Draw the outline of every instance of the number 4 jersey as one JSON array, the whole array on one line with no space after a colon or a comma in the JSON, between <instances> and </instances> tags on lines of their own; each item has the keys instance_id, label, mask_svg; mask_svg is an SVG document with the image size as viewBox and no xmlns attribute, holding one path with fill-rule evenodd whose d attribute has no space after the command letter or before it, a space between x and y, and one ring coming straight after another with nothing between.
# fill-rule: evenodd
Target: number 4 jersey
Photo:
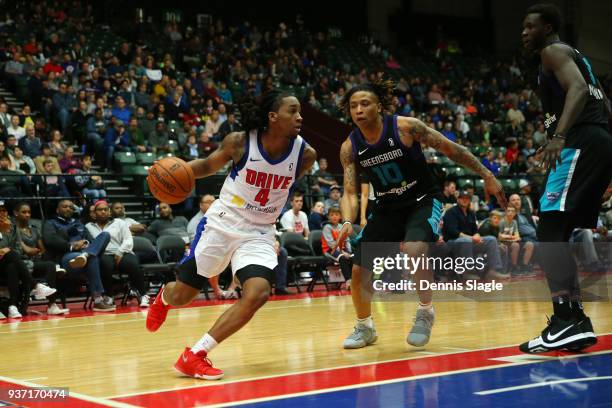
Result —
<instances>
[{"instance_id":1,"label":"number 4 jersey","mask_svg":"<svg viewBox=\"0 0 612 408\"><path fill-rule=\"evenodd\" d=\"M240 220L251 224L262 225L269 225L275 223L299 174L303 152L306 144L302 137L298 136L291 139L287 152L281 157L275 160L268 157L261 142L261 134L254 130L248 133L245 145L245 152L239 163L235 163L224 183L220 193L220 197L209 210L217 213L225 211L238 215Z\"/></svg>"},{"instance_id":2,"label":"number 4 jersey","mask_svg":"<svg viewBox=\"0 0 612 408\"><path fill-rule=\"evenodd\" d=\"M397 125L397 116L384 115L383 120L383 130L378 142L369 145L365 140L359 128L355 128L349 136L351 140L356 166L359 172L364 172L373 187L377 204L383 208L394 209L413 205L429 195L436 195L440 193L439 187L436 186L419 143L415 143L409 148L400 141Z\"/></svg>"}]
</instances>

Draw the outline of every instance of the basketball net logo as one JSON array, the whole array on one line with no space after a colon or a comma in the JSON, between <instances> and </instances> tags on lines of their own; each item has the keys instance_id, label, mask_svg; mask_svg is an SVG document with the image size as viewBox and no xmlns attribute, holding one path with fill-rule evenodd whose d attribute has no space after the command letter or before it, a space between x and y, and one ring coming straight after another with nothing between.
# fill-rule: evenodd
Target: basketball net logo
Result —
<instances>
[{"instance_id":1,"label":"basketball net logo","mask_svg":"<svg viewBox=\"0 0 612 408\"><path fill-rule=\"evenodd\" d=\"M392 138L389 138L388 141L389 141L389 145L392 147L394 146L394 142Z\"/></svg>"},{"instance_id":2,"label":"basketball net logo","mask_svg":"<svg viewBox=\"0 0 612 408\"><path fill-rule=\"evenodd\" d=\"M290 171L292 171L293 165L293 163L290 163L288 169Z\"/></svg>"}]
</instances>

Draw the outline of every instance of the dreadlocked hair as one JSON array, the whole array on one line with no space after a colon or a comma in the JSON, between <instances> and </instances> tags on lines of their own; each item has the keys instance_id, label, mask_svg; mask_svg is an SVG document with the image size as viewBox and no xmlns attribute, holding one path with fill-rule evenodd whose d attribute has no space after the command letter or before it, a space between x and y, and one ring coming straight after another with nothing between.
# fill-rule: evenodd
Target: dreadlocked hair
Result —
<instances>
[{"instance_id":1,"label":"dreadlocked hair","mask_svg":"<svg viewBox=\"0 0 612 408\"><path fill-rule=\"evenodd\" d=\"M395 88L395 83L391 80L381 77L372 82L361 84L353 87L345 94L338 104L339 109L345 113L346 115L350 117L350 97L357 92L362 91L369 92L375 95L385 111L391 110L393 98L393 92Z\"/></svg>"},{"instance_id":2,"label":"dreadlocked hair","mask_svg":"<svg viewBox=\"0 0 612 408\"><path fill-rule=\"evenodd\" d=\"M250 97L243 98L238 102L239 110L241 117L242 131L249 131L255 129L263 129L268 127L268 116L269 112L278 112L283 99L294 95L287 92L275 89L271 89L260 96L256 98Z\"/></svg>"}]
</instances>

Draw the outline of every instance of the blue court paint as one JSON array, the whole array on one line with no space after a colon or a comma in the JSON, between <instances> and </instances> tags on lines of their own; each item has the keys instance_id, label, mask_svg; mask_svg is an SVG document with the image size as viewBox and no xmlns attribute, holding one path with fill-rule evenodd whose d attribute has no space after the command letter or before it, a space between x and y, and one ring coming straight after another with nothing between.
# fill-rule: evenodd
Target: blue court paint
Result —
<instances>
[{"instance_id":1,"label":"blue court paint","mask_svg":"<svg viewBox=\"0 0 612 408\"><path fill-rule=\"evenodd\" d=\"M612 353L597 355L585 355L579 357L555 360L545 360L536 363L455 374L450 374L433 377L338 391L327 392L298 397L281 399L245 405L249 407L385 407L468 407L473 408L496 407L532 407L537 408L552 407L556 408L569 407L612 407L612 379L599 377L612 377ZM567 379L579 379L575 381L507 391L499 389L549 382L555 382ZM482 391L495 392L487 395L475 394ZM590 378L590 381L580 381L581 378Z\"/></svg>"}]
</instances>

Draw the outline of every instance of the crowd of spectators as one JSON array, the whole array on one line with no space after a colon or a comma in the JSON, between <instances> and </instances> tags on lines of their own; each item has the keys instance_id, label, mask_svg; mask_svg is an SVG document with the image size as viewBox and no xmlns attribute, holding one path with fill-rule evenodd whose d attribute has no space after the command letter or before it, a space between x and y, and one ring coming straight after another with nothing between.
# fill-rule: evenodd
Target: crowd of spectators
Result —
<instances>
[{"instance_id":1,"label":"crowd of spectators","mask_svg":"<svg viewBox=\"0 0 612 408\"><path fill-rule=\"evenodd\" d=\"M500 59L472 58L470 69L454 56L460 53L459 47L443 47L418 56L433 67L431 72L406 73L401 61L374 41L365 46L376 67L369 70L332 60L335 44L327 33L311 33L302 21L269 27L244 22L227 26L221 18L204 27L192 27L185 24L137 25L129 32L100 31L91 4L85 5L78 0L49 6L44 2L15 2L0 25L0 76L8 91L21 92L26 101L22 109L10 109L5 101L0 101L0 197L83 197L98 203L92 214L102 216L83 229L75 247L67 237L61 248L48 247L51 258L64 269L86 270L97 309L104 310L113 294L113 288L105 290L104 279L113 264L126 271L132 270L133 260L128 249L108 243L86 252L106 228L152 240L167 234L193 239L195 225L215 196L205 196L192 223L163 202L158 207L158 217L149 224L125 216L125 206L117 202L96 201L107 197L102 174L116 169L115 152L174 154L190 160L210 155L227 134L240 128L237 104L243 96L257 96L274 87L293 89L304 102L347 121L337 109L338 102L349 88L384 75L396 79L397 85L391 113L418 117L451 140L469 147L494 174L515 177L520 194L510 200L513 208L501 214L490 196L479 197L471 185L457 190L457 178L447 177L443 188L447 210L442 227L444 241L469 240L488 254L493 274L532 272L533 259L537 259L535 230L538 219L537 176L542 176L537 150L545 141L544 120L535 90L533 69L520 58ZM301 234L307 239L310 232L323 229L329 215L332 226L342 192L340 176L329 174L327 160L322 157L305 185L307 196L292 195L289 209L280 220L283 229ZM52 207L54 228L72 218L65 199ZM576 233L576 240L606 239L610 215L596 231ZM444 168L451 165L429 148L424 150L430 164ZM113 46L97 47L94 42L101 35L114 38ZM141 277L129 275L132 286L144 296ZM75 268L64 257L69 253L80 260ZM160 47L152 47L148 38L161 37ZM611 89L610 78L601 78L608 95ZM279 247L279 259L287 254ZM334 234L325 232L328 243ZM361 225L366 224L363 207ZM501 251L498 262L495 248ZM279 291L287 290L281 282Z\"/></svg>"}]
</instances>

